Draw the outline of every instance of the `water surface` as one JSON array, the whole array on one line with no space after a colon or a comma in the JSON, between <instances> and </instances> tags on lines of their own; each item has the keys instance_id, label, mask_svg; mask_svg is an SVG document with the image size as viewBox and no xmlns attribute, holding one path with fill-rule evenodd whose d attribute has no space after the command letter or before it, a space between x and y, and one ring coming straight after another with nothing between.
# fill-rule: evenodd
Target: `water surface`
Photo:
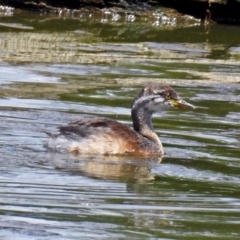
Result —
<instances>
[{"instance_id":1,"label":"water surface","mask_svg":"<svg viewBox=\"0 0 240 240\"><path fill-rule=\"evenodd\" d=\"M0 235L1 239L187 239L239 239L240 199L239 155L240 141L240 114L239 27L217 25L201 26L197 21L187 26L180 25L157 24L153 20L129 22L123 20L113 21L103 18L93 17L89 21L89 15L68 17L23 12L1 18L0 33L0 131ZM46 141L45 131L54 131L57 127L70 121L89 116L102 116L111 118L131 126L130 110L132 99L145 83L150 81L170 84L185 99L198 107L193 110L170 109L155 116L153 120L154 126L163 143L166 153L163 159L141 159L136 157L96 156L73 157L68 155L48 154L43 146Z\"/></svg>"}]
</instances>

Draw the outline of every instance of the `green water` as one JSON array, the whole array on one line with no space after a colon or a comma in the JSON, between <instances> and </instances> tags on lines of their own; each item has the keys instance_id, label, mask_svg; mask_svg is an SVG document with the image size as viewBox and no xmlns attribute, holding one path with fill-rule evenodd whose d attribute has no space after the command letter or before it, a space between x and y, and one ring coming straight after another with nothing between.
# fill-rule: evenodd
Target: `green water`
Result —
<instances>
[{"instance_id":1,"label":"green water","mask_svg":"<svg viewBox=\"0 0 240 240\"><path fill-rule=\"evenodd\" d=\"M236 26L213 25L204 27L197 22L178 25L157 24L154 19L138 19L134 22L104 20L100 15L63 16L34 13L17 12L10 16L1 16L0 33L0 131L0 239L169 239L193 240L198 239L239 239L240 207L240 180L239 176L240 160L240 94L240 72L239 68L240 54L240 28ZM197 107L193 110L170 109L155 116L153 122L155 129L162 140L166 155L158 161L149 158L105 156L78 157L47 153L43 145L47 139L43 131L53 131L62 124L88 116L106 116L131 126L130 109L133 97L146 82L162 82L170 85L186 100Z\"/></svg>"}]
</instances>

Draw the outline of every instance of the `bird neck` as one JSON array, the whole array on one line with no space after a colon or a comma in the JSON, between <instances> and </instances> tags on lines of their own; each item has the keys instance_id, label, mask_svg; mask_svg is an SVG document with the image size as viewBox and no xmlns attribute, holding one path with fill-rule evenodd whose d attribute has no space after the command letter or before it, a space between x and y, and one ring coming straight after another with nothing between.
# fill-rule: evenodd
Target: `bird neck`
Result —
<instances>
[{"instance_id":1,"label":"bird neck","mask_svg":"<svg viewBox=\"0 0 240 240\"><path fill-rule=\"evenodd\" d=\"M144 106L140 106L140 104L136 104L132 107L131 116L132 114L133 127L135 131L136 131L143 136L148 139L159 145L161 149L162 145L161 142L158 136L155 132L152 125L152 112L148 111Z\"/></svg>"}]
</instances>

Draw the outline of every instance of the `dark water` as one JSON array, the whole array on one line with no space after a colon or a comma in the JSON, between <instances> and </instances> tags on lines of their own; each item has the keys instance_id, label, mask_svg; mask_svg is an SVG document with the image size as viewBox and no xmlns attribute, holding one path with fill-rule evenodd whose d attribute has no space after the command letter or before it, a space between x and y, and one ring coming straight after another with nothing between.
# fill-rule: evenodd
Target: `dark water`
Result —
<instances>
[{"instance_id":1,"label":"dark water","mask_svg":"<svg viewBox=\"0 0 240 240\"><path fill-rule=\"evenodd\" d=\"M64 16L22 12L1 16L0 33L0 155L0 239L180 239L239 239L240 209L240 127L240 67L240 27L224 25L201 26L198 21L184 24L172 24L161 21L156 25L156 19L138 20L132 22L118 21L86 15ZM76 157L46 153L43 145L46 140L44 129L53 131L60 125L87 116L106 116L131 126L130 108L133 97L145 83L150 81L167 83L175 88L179 95L197 107L193 110L170 109L156 116L153 120L154 126L163 143L166 153L162 160L124 157L107 156Z\"/></svg>"}]
</instances>

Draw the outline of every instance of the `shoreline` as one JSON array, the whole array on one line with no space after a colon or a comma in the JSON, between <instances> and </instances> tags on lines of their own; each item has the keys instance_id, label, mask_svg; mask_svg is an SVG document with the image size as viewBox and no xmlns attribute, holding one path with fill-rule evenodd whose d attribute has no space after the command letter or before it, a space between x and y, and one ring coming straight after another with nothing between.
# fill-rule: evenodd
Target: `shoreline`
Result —
<instances>
[{"instance_id":1,"label":"shoreline","mask_svg":"<svg viewBox=\"0 0 240 240\"><path fill-rule=\"evenodd\" d=\"M116 9L119 11L127 12L129 11L134 12L138 12L143 13L149 11L154 11L159 8L164 7L176 10L179 14L187 14L199 19L204 23L208 23L212 21L219 23L238 25L240 24L240 16L237 9L240 9L240 0L160 0L156 1L152 0L147 1L121 0L93 0L75 1L77 0L61 1L61 2L54 0L34 1L18 0L4 0L0 2L2 6L8 6L12 8L31 11L37 11L57 13L65 11L69 11L76 12L84 10L89 11L95 11L103 9L108 9L112 10Z\"/></svg>"}]
</instances>

